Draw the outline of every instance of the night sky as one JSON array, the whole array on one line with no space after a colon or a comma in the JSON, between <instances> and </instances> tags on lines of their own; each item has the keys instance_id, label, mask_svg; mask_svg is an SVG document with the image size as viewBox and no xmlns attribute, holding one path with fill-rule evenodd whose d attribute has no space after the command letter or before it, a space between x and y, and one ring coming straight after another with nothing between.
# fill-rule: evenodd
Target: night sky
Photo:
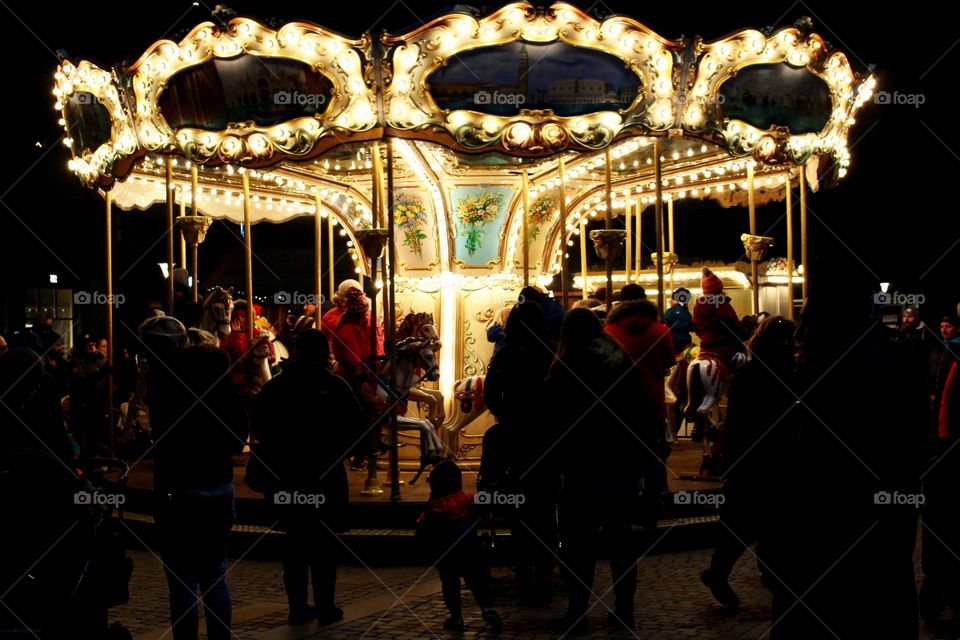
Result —
<instances>
[{"instance_id":1,"label":"night sky","mask_svg":"<svg viewBox=\"0 0 960 640\"><path fill-rule=\"evenodd\" d=\"M841 2L640 3L612 1L580 4L586 10L627 13L667 38L698 34L710 41L742 28L792 25L801 15L813 18L815 31L848 54L857 72L872 66L879 79L878 90L899 96L920 95L923 104L866 104L851 135L852 169L836 188L809 196L811 270L836 275L830 286L891 281L896 291L926 295L922 316L936 324L944 311L960 300L956 274L960 249L960 223L954 198L960 157L952 98L960 54L957 6L924 2L905 4L900 12L880 7L857 10ZM64 49L72 59L90 59L103 68L119 62L133 62L155 39L180 36L211 14L207 5L178 1L137 4L128 2L73 3L13 2L0 5L5 33L4 170L0 183L0 234L3 277L0 281L0 330L7 332L20 318L24 288L47 285L49 273L57 273L63 286L100 288L105 270L103 199L84 189L67 169L68 151L62 144L51 92L58 50ZM230 2L241 16L313 21L354 37L368 30L407 31L450 5L438 2L353 3L277 2ZM309 287L313 262L308 221L254 227L257 293L275 292L280 286ZM152 286L165 244L152 245L162 234L162 206L147 212L115 212L115 290L134 296ZM685 202L677 217L677 247L683 261L699 258L734 260L743 252L738 235L747 229L747 210ZM225 283L241 285L242 254L236 228L217 222L201 252L201 268L226 260ZM786 239L780 203L758 211L758 229L776 237L781 256ZM799 260L799 222L796 251Z\"/></svg>"}]
</instances>

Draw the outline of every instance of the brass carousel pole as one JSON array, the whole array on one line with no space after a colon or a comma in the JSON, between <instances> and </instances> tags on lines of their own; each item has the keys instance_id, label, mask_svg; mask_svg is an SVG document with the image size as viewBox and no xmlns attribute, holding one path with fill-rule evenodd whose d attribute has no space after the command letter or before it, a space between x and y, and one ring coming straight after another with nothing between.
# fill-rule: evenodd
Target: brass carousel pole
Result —
<instances>
[{"instance_id":1,"label":"brass carousel pole","mask_svg":"<svg viewBox=\"0 0 960 640\"><path fill-rule=\"evenodd\" d=\"M806 194L805 166L801 166L799 174L800 202L801 240L801 263L803 268L802 281L802 292L803 304L806 304L808 295L809 268L808 263L807 217Z\"/></svg>"},{"instance_id":2,"label":"brass carousel pole","mask_svg":"<svg viewBox=\"0 0 960 640\"><path fill-rule=\"evenodd\" d=\"M243 209L245 237L245 272L247 299L247 330L248 349L253 347L254 333L254 324L256 320L256 312L254 308L252 274L252 233L250 219L250 195L249 172L245 171L242 178L244 200ZM194 292L196 292L197 281L194 279Z\"/></svg>"},{"instance_id":3,"label":"brass carousel pole","mask_svg":"<svg viewBox=\"0 0 960 640\"><path fill-rule=\"evenodd\" d=\"M192 302L198 302L198 242L191 242L191 252L193 277L192 292ZM199 217L198 198L198 170L195 163L191 163L191 194L192 216Z\"/></svg>"},{"instance_id":4,"label":"brass carousel pole","mask_svg":"<svg viewBox=\"0 0 960 640\"><path fill-rule=\"evenodd\" d=\"M791 176L788 169L786 183L786 220L787 232L786 236L787 248L787 272L788 312L787 316L789 320L794 320L794 305L793 301L794 289L792 277L793 267L793 225L792 202L792 193Z\"/></svg>"},{"instance_id":5,"label":"brass carousel pole","mask_svg":"<svg viewBox=\"0 0 960 640\"><path fill-rule=\"evenodd\" d=\"M173 191L174 185L172 175L172 157L167 156L166 161L166 205L168 236L168 252L167 293L168 301L167 310L168 314L175 315L174 304L174 241L175 237L174 220L174 198Z\"/></svg>"},{"instance_id":6,"label":"brass carousel pole","mask_svg":"<svg viewBox=\"0 0 960 640\"><path fill-rule=\"evenodd\" d=\"M643 250L643 220L641 216L643 209L643 204L639 198L633 198L633 205L634 217L636 220L637 229L636 240L636 248L635 246L636 258L633 267L637 274L637 282L640 282L640 270L642 262Z\"/></svg>"},{"instance_id":7,"label":"brass carousel pole","mask_svg":"<svg viewBox=\"0 0 960 640\"><path fill-rule=\"evenodd\" d=\"M586 300L588 297L588 276L587 269L588 263L587 258L586 227L587 215L581 216L580 241L581 269L582 275L582 299Z\"/></svg>"},{"instance_id":8,"label":"brass carousel pole","mask_svg":"<svg viewBox=\"0 0 960 640\"><path fill-rule=\"evenodd\" d=\"M754 167L752 162L748 162L747 168L748 178L748 198L749 218L750 236L756 236L755 188L754 175ZM759 312L758 261L752 256L750 257L751 265L752 303L752 313L755 314Z\"/></svg>"},{"instance_id":9,"label":"brass carousel pole","mask_svg":"<svg viewBox=\"0 0 960 640\"><path fill-rule=\"evenodd\" d=\"M609 145L605 150L605 202L606 206L605 217L605 230L609 232L612 228L612 218L613 208L611 186L612 163ZM605 259L606 275L606 315L610 313L612 307L613 289L613 282L612 271L613 267L611 251L608 249Z\"/></svg>"},{"instance_id":10,"label":"brass carousel pole","mask_svg":"<svg viewBox=\"0 0 960 640\"><path fill-rule=\"evenodd\" d=\"M631 280L632 243L632 226L630 200L627 196L624 201L625 205L625 224L626 232L625 265L625 281L628 285Z\"/></svg>"},{"instance_id":11,"label":"brass carousel pole","mask_svg":"<svg viewBox=\"0 0 960 640\"><path fill-rule=\"evenodd\" d=\"M180 263L182 268L189 273L187 261L187 240L181 229L180 240ZM180 223L185 216L186 218L186 195L184 187L179 187L180 199L180 212L178 220Z\"/></svg>"},{"instance_id":12,"label":"brass carousel pole","mask_svg":"<svg viewBox=\"0 0 960 640\"><path fill-rule=\"evenodd\" d=\"M674 199L672 194L667 201L668 209L668 252L670 256L671 263L669 276L671 293L674 291L675 254L674 219Z\"/></svg>"},{"instance_id":13,"label":"brass carousel pole","mask_svg":"<svg viewBox=\"0 0 960 640\"><path fill-rule=\"evenodd\" d=\"M385 338L389 347L389 358L391 373L391 383L396 389L396 341L394 333L396 325L395 290L396 261L393 164L393 152L391 139L387 138L386 143L387 165L386 175L387 181L386 198L387 202L388 258L385 292L385 323L387 331ZM389 429L391 446L390 453L391 488L391 502L400 501L400 487L397 418L396 412L391 412Z\"/></svg>"},{"instance_id":14,"label":"brass carousel pole","mask_svg":"<svg viewBox=\"0 0 960 640\"><path fill-rule=\"evenodd\" d=\"M658 308L661 316L664 312L665 297L664 286L663 243L663 215L662 206L663 202L662 183L661 138L654 138L655 187L655 229L657 264L656 263L658 289L657 300Z\"/></svg>"},{"instance_id":15,"label":"brass carousel pole","mask_svg":"<svg viewBox=\"0 0 960 640\"><path fill-rule=\"evenodd\" d=\"M378 144L374 142L372 152L373 159L372 182L372 196L371 200L374 229L356 231L356 237L370 263L370 281L375 289L377 274L377 263L382 253L387 233L382 227L382 218L379 177L382 170ZM368 459L368 474L361 495L368 496L382 495L383 491L378 478L376 445L380 439L381 417L374 424L375 428L371 440L377 439L373 442L373 450ZM377 338L377 308L375 290L370 300L371 336L370 334L371 354L368 365L371 372L376 374Z\"/></svg>"},{"instance_id":16,"label":"brass carousel pole","mask_svg":"<svg viewBox=\"0 0 960 640\"><path fill-rule=\"evenodd\" d=\"M564 239L567 222L566 193L565 186L565 158L561 156L559 159L559 178L560 182L559 187L561 243L561 295L562 305L565 311L568 307L568 298L567 271L568 273L566 244Z\"/></svg>"},{"instance_id":17,"label":"brass carousel pole","mask_svg":"<svg viewBox=\"0 0 960 640\"><path fill-rule=\"evenodd\" d=\"M522 172L522 206L523 204L521 240L522 248L523 287L529 285L529 254L528 231L528 190L529 186L528 181L528 174L526 168Z\"/></svg>"},{"instance_id":18,"label":"brass carousel pole","mask_svg":"<svg viewBox=\"0 0 960 640\"><path fill-rule=\"evenodd\" d=\"M316 208L314 229L315 233L315 271L316 311L316 328L321 329L322 307L321 300L323 300L322 285L322 232L321 199L319 189L314 192Z\"/></svg>"},{"instance_id":19,"label":"brass carousel pole","mask_svg":"<svg viewBox=\"0 0 960 640\"><path fill-rule=\"evenodd\" d=\"M640 273L642 266L642 205L641 198L637 197L634 201L635 209L635 225L636 229L635 236L635 268L638 284L640 280Z\"/></svg>"},{"instance_id":20,"label":"brass carousel pole","mask_svg":"<svg viewBox=\"0 0 960 640\"><path fill-rule=\"evenodd\" d=\"M328 242L327 246L328 262L328 275L329 297L332 302L336 294L335 277L334 244L334 215L332 209L328 214Z\"/></svg>"},{"instance_id":21,"label":"brass carousel pole","mask_svg":"<svg viewBox=\"0 0 960 640\"><path fill-rule=\"evenodd\" d=\"M106 360L109 372L106 379L107 393L107 410L109 434L108 439L109 455L114 458L115 452L115 437L113 419L114 395L113 352L113 303L112 258L112 193L107 190L105 207L106 219L106 290L107 312L107 351Z\"/></svg>"}]
</instances>

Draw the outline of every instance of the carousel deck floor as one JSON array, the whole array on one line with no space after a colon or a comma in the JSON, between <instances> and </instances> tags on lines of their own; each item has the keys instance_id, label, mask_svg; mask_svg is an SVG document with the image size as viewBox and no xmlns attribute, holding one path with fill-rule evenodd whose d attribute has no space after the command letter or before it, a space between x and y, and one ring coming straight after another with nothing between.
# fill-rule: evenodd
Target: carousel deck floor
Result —
<instances>
[{"instance_id":1,"label":"carousel deck floor","mask_svg":"<svg viewBox=\"0 0 960 640\"><path fill-rule=\"evenodd\" d=\"M671 493L682 491L707 491L719 489L721 485L718 481L697 479L701 460L701 445L682 438L674 445L674 449L668 461L669 472L668 477L669 489ZM375 504L391 502L390 488L386 471L381 469L377 475L384 492L378 496L361 496L367 476L367 471L348 471L351 503ZM429 487L426 481L429 468L415 485L406 484L414 477L415 469L406 470L401 468L401 500L405 503L419 504L428 501ZM131 468L126 488L135 491L150 491L153 485L153 460L144 459ZM244 500L263 501L263 495L250 489L244 481L244 468L237 465L234 469L234 479L237 499ZM464 486L469 489L475 485L476 473L476 461L464 463Z\"/></svg>"}]
</instances>

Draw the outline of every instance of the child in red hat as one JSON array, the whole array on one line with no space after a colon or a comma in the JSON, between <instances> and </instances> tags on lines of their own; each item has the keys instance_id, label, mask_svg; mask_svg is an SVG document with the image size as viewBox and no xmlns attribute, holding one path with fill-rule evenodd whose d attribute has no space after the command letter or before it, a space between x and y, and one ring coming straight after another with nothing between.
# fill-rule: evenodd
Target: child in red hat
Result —
<instances>
[{"instance_id":1,"label":"child in red hat","mask_svg":"<svg viewBox=\"0 0 960 640\"><path fill-rule=\"evenodd\" d=\"M723 293L723 281L708 268L703 267L701 281L702 295L694 301L693 320L697 334L700 339L700 353L709 352L715 354L732 369L736 368L734 360L739 360L737 354L745 358L746 348L744 344L746 337L740 320L730 302L730 298Z\"/></svg>"}]
</instances>

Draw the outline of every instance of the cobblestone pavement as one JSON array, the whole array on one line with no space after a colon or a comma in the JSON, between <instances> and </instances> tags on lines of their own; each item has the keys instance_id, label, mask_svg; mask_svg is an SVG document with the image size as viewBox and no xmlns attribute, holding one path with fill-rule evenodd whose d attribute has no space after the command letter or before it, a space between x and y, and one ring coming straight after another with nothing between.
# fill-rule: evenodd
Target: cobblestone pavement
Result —
<instances>
[{"instance_id":1,"label":"cobblestone pavement","mask_svg":"<svg viewBox=\"0 0 960 640\"><path fill-rule=\"evenodd\" d=\"M445 640L455 636L441 629L446 615L436 574L426 567L381 567L343 566L339 571L337 603L346 610L343 622L321 629L314 626L291 627L286 624L286 605L279 562L243 560L232 565L227 577L234 603L234 631L236 639L292 640L302 638L340 640L370 638ZM731 577L731 583L741 598L742 606L738 612L729 612L716 605L697 577L709 560L709 549L684 552L656 554L642 558L637 596L638 639L762 639L768 627L770 597L760 584L759 575L751 555L745 553ZM504 631L494 635L483 623L467 589L463 591L466 630L463 637L469 640L491 637L507 640L518 638L558 638L546 630L546 622L564 613L566 597L557 574L553 605L544 609L521 608L513 604L515 594L512 574L507 568L495 568L493 574L494 603L505 621ZM165 579L159 561L149 552L132 551L135 564L130 604L111 610L111 617L126 624L138 640L169 638ZM610 634L602 623L614 601L610 592L589 612L590 637L633 637L626 633ZM599 563L594 593L605 594L611 583L607 563ZM920 636L925 640L947 636L935 636L925 629Z\"/></svg>"}]
</instances>

